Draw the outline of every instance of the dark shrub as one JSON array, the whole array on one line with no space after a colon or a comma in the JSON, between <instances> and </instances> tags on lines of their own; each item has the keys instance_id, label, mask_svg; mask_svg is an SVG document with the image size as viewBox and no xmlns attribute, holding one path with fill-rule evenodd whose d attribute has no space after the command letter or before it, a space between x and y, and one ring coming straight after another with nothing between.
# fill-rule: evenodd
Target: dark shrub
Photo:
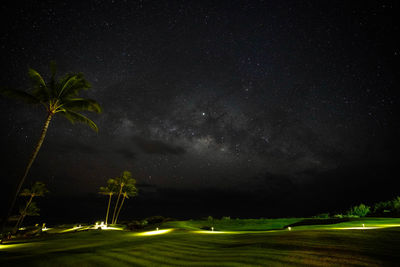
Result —
<instances>
[{"instance_id":1,"label":"dark shrub","mask_svg":"<svg viewBox=\"0 0 400 267\"><path fill-rule=\"evenodd\" d=\"M370 211L370 207L363 204L360 204L360 205L352 207L347 213L348 216L350 216L365 217Z\"/></svg>"},{"instance_id":2,"label":"dark shrub","mask_svg":"<svg viewBox=\"0 0 400 267\"><path fill-rule=\"evenodd\" d=\"M144 227L144 226L141 221L135 221L137 220L133 221L132 221L127 224L127 229L132 230L136 230L143 229Z\"/></svg>"},{"instance_id":3,"label":"dark shrub","mask_svg":"<svg viewBox=\"0 0 400 267\"><path fill-rule=\"evenodd\" d=\"M152 225L153 224L158 224L162 223L167 219L162 216L153 216L145 219L148 223L148 224Z\"/></svg>"}]
</instances>

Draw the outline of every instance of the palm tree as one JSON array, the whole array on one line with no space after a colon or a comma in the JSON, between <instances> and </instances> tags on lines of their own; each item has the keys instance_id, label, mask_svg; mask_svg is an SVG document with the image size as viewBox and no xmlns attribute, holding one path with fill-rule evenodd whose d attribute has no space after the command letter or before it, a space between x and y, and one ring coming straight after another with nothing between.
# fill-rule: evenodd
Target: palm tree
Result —
<instances>
[{"instance_id":1,"label":"palm tree","mask_svg":"<svg viewBox=\"0 0 400 267\"><path fill-rule=\"evenodd\" d=\"M25 196L29 197L29 198L22 212L20 210L20 216L15 226L15 230L19 228L23 221L25 216L26 216L31 204L34 197L38 197L42 196L46 193L48 192L48 191L44 183L40 182L36 182L32 185L31 189L25 188L27 189L22 190L20 196Z\"/></svg>"},{"instance_id":2,"label":"palm tree","mask_svg":"<svg viewBox=\"0 0 400 267\"><path fill-rule=\"evenodd\" d=\"M107 182L108 185L105 187L100 187L100 191L99 192L100 194L109 196L108 206L107 209L105 223L107 226L109 211L112 197L116 192L117 186L115 180L113 179L109 179Z\"/></svg>"},{"instance_id":3,"label":"palm tree","mask_svg":"<svg viewBox=\"0 0 400 267\"><path fill-rule=\"evenodd\" d=\"M16 231L22 224L23 219L27 216L37 216L41 215L39 213L40 209L37 206L35 202L31 202L29 206L24 208L22 206L19 211L20 215L20 219L18 221L19 223L18 228L17 227L14 232L16 232Z\"/></svg>"},{"instance_id":4,"label":"palm tree","mask_svg":"<svg viewBox=\"0 0 400 267\"><path fill-rule=\"evenodd\" d=\"M91 120L78 112L85 111L101 112L101 107L95 100L79 97L79 93L91 87L84 77L82 73L69 73L56 80L56 67L53 61L50 65L51 75L47 83L37 71L30 68L28 74L32 82L32 87L29 92L6 88L1 88L0 93L5 96L19 99L30 104L40 104L44 106L47 114L45 122L39 139L25 169L24 173L20 179L9 210L6 219L10 215L15 204L16 199L22 187L32 165L41 147L51 120L55 114L59 114L63 116L73 123L77 122L81 122L86 124L96 131L98 131L96 124Z\"/></svg>"},{"instance_id":5,"label":"palm tree","mask_svg":"<svg viewBox=\"0 0 400 267\"><path fill-rule=\"evenodd\" d=\"M117 221L125 199L131 197L136 196L137 194L137 190L135 184L136 184L136 180L132 178L125 184L123 192L123 198L120 206L117 213L114 224L117 224Z\"/></svg>"},{"instance_id":6,"label":"palm tree","mask_svg":"<svg viewBox=\"0 0 400 267\"><path fill-rule=\"evenodd\" d=\"M114 209L112 221L112 225L116 223L116 214L120 198L123 193L123 188L124 190L125 185L131 184L135 184L136 183L135 179L132 178L132 176L131 172L127 171L124 171L121 177L117 177L115 180L116 183L119 189L118 192L117 202L116 203Z\"/></svg>"}]
</instances>

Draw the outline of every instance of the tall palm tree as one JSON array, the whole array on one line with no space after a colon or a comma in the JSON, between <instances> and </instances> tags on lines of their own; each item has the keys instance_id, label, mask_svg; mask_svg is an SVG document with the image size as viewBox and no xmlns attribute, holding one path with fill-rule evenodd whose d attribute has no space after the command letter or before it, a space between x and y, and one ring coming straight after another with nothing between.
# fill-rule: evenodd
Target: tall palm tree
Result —
<instances>
[{"instance_id":1,"label":"tall palm tree","mask_svg":"<svg viewBox=\"0 0 400 267\"><path fill-rule=\"evenodd\" d=\"M132 176L131 172L128 171L124 171L121 177L117 177L115 180L116 183L118 187L118 195L116 203L114 209L112 221L112 224L115 224L116 220L115 220L119 202L120 198L123 193L123 188L124 190L125 185L134 183L136 182L135 179L132 178Z\"/></svg>"},{"instance_id":2,"label":"tall palm tree","mask_svg":"<svg viewBox=\"0 0 400 267\"><path fill-rule=\"evenodd\" d=\"M19 99L31 104L43 105L47 114L45 122L39 139L25 169L24 173L20 179L9 210L6 219L10 215L15 204L16 199L35 159L41 147L51 120L57 114L61 115L68 119L71 123L80 122L87 124L96 131L98 131L96 124L91 120L78 112L85 111L101 112L101 107L95 100L79 97L79 93L91 87L84 77L82 73L69 73L58 79L56 77L56 67L54 61L50 65L51 74L47 83L37 71L30 68L28 74L32 82L32 87L29 92L6 88L1 88L0 93L5 96Z\"/></svg>"},{"instance_id":3,"label":"tall palm tree","mask_svg":"<svg viewBox=\"0 0 400 267\"><path fill-rule=\"evenodd\" d=\"M16 229L18 229L22 224L23 219L27 216L37 216L41 215L39 213L40 209L37 206L35 202L31 202L29 206L24 208L22 206L19 211L21 220L20 218L19 221L18 219L19 223L18 228L16 228L14 232L16 232Z\"/></svg>"},{"instance_id":4,"label":"tall palm tree","mask_svg":"<svg viewBox=\"0 0 400 267\"><path fill-rule=\"evenodd\" d=\"M121 210L124 203L124 200L137 195L137 190L135 184L136 184L136 180L135 179L131 179L129 180L128 180L124 187L123 192L123 198L117 213L116 216L114 224L117 224L117 221Z\"/></svg>"},{"instance_id":5,"label":"tall palm tree","mask_svg":"<svg viewBox=\"0 0 400 267\"><path fill-rule=\"evenodd\" d=\"M114 179L109 179L107 182L107 186L105 187L100 187L100 191L99 192L100 194L109 196L108 206L107 209L105 223L107 225L110 206L112 197L117 191L117 187L116 183Z\"/></svg>"},{"instance_id":6,"label":"tall palm tree","mask_svg":"<svg viewBox=\"0 0 400 267\"><path fill-rule=\"evenodd\" d=\"M27 188L23 190L20 194L20 196L25 196L29 197L29 198L22 212L20 212L20 216L15 226L15 230L19 228L19 227L22 223L24 218L27 214L27 210L29 209L31 204L34 197L38 197L42 196L46 193L48 192L48 191L44 183L40 182L35 182L30 189Z\"/></svg>"}]
</instances>

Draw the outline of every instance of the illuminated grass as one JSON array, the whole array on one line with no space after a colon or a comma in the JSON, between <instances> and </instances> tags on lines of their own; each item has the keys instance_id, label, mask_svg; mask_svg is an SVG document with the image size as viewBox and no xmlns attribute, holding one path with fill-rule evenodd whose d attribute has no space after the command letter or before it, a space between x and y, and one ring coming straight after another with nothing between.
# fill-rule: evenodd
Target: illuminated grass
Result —
<instances>
[{"instance_id":1,"label":"illuminated grass","mask_svg":"<svg viewBox=\"0 0 400 267\"><path fill-rule=\"evenodd\" d=\"M325 229L320 229L320 225L314 226L302 226L298 229L271 231L243 231L237 232L223 229L214 232L195 229L164 229L157 231L134 233L126 231L85 231L51 235L33 240L23 244L7 244L0 247L0 266L7 266L157 266L262 266L269 265L274 266L303 265L326 266L371 265L376 266L389 265L400 261L398 253L400 249L400 227L360 230L335 230L334 227L359 227L363 222L366 226L376 224L383 226L396 226L399 219L363 219L355 222L349 222L333 225L324 225Z\"/></svg>"},{"instance_id":2,"label":"illuminated grass","mask_svg":"<svg viewBox=\"0 0 400 267\"><path fill-rule=\"evenodd\" d=\"M136 234L136 235L141 236L146 236L159 235L168 233L174 230L175 229L162 229L164 230L159 230L144 232Z\"/></svg>"}]
</instances>

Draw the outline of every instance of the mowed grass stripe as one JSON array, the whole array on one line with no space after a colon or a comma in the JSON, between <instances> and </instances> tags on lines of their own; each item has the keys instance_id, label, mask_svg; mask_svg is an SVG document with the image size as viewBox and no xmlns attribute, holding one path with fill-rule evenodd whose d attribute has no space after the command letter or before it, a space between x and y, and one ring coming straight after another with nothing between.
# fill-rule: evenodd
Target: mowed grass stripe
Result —
<instances>
[{"instance_id":1,"label":"mowed grass stripe","mask_svg":"<svg viewBox=\"0 0 400 267\"><path fill-rule=\"evenodd\" d=\"M163 264L165 264L165 262L159 260L153 259L149 259L143 255L133 255L127 251L107 251L102 254L102 257L105 257L117 261L113 264L116 266L120 263L126 264L128 266L159 266Z\"/></svg>"},{"instance_id":2,"label":"mowed grass stripe","mask_svg":"<svg viewBox=\"0 0 400 267\"><path fill-rule=\"evenodd\" d=\"M196 249L183 250L181 246L174 246L167 248L165 245L166 244L148 247L143 251L145 252L150 250L154 252L153 255L161 258L173 264L186 264L193 261L207 263L212 263L234 262L240 264L258 264L268 262L294 263L294 261L289 259L283 260L281 256L269 253L265 253L265 249L260 249L257 251L249 250L244 253L236 249L224 248L207 249L207 251L200 251ZM142 251L133 251L132 254L141 255ZM175 261L168 260L172 258Z\"/></svg>"},{"instance_id":3,"label":"mowed grass stripe","mask_svg":"<svg viewBox=\"0 0 400 267\"><path fill-rule=\"evenodd\" d=\"M302 252L298 254L294 254L294 250L290 250L286 253L282 253L277 250L273 254L271 249L261 248L261 250L256 252L254 247L250 247L251 251L247 251L246 254L247 256L252 258L259 257L264 259L268 258L265 253L268 253L269 258L277 259L283 255L286 257L295 259L295 261L304 261L310 263L311 258L313 258L317 261L322 258L324 258L324 262L332 262L339 261L344 263L355 264L370 264L377 263L377 261L364 261L357 259L355 259L354 255L345 255L348 254L345 250L341 249L339 256L326 256L326 253L329 253L330 249L321 249L314 245L310 247L312 250L319 248L319 252L315 251L311 255L310 252L306 258ZM172 252L177 250L181 252L181 254L186 254L193 257L195 255L202 258L205 252L209 257L212 255L217 257L221 257L232 252L230 248L228 251L220 251L221 249L220 244L212 244L215 246L212 248L208 245L212 242L206 242L205 247L198 245L197 246L184 244L177 242L166 242L161 244L159 243L157 247L150 248L148 249L160 250L164 248L168 247ZM294 246L288 246L296 250L297 244ZM241 249L243 252L244 247L241 245ZM251 242L249 242L248 246L252 246ZM216 254L216 250L220 252Z\"/></svg>"},{"instance_id":4,"label":"mowed grass stripe","mask_svg":"<svg viewBox=\"0 0 400 267\"><path fill-rule=\"evenodd\" d=\"M198 247L188 249L180 244L166 245L165 242L161 244L158 242L152 245L141 246L129 252L133 254L138 257L143 257L144 254L148 258L160 258L171 263L176 264L185 264L192 263L193 260L200 261L204 261L206 257L208 264L211 260L211 262L226 262L232 260L236 262L240 262L243 264L248 264L258 262L253 260L248 260L251 258L262 258L263 261L268 260L277 260L277 259L269 257L262 251L258 253L252 252L251 257L230 249L223 249L223 251L219 248L208 248L205 250L199 251ZM151 251L153 255L149 256L149 251Z\"/></svg>"},{"instance_id":5,"label":"mowed grass stripe","mask_svg":"<svg viewBox=\"0 0 400 267\"><path fill-rule=\"evenodd\" d=\"M157 261L158 263L162 262L164 264L176 266L178 265L189 266L243 266L258 265L265 262L265 260L259 262L252 260L245 260L242 258L236 259L232 259L232 257L219 257L213 258L208 255L203 255L202 257L194 259L193 257L189 256L183 257L175 252L168 252L164 253L156 252L158 253L146 254L145 258L151 261ZM130 252L136 256L142 256L142 254L138 252Z\"/></svg>"}]
</instances>

